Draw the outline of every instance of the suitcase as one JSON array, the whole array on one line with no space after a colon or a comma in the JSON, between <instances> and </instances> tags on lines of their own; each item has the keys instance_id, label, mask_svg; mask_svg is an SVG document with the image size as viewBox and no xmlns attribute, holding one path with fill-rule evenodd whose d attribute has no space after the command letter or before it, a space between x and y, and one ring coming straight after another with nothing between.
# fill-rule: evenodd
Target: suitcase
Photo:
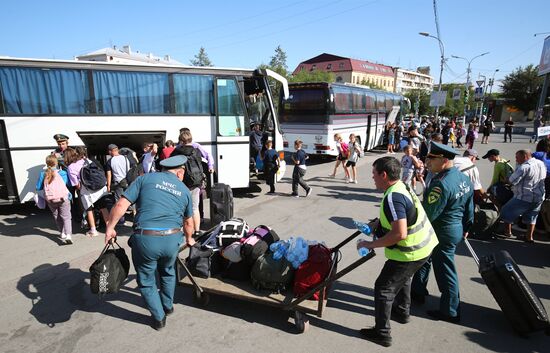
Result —
<instances>
[{"instance_id":1,"label":"suitcase","mask_svg":"<svg viewBox=\"0 0 550 353\"><path fill-rule=\"evenodd\" d=\"M550 324L547 313L539 298L535 295L530 286L528 281L513 259L507 251L499 251L479 259L467 239L465 239L465 243L479 267L479 272L496 301L516 332L523 336L536 331L545 330L547 335L550 335Z\"/></svg>"},{"instance_id":2,"label":"suitcase","mask_svg":"<svg viewBox=\"0 0 550 353\"><path fill-rule=\"evenodd\" d=\"M230 186L222 183L219 183L214 185L211 189L210 202L210 219L212 225L218 224L223 221L226 221L233 218L233 213L234 207L232 190L231 190Z\"/></svg>"}]
</instances>

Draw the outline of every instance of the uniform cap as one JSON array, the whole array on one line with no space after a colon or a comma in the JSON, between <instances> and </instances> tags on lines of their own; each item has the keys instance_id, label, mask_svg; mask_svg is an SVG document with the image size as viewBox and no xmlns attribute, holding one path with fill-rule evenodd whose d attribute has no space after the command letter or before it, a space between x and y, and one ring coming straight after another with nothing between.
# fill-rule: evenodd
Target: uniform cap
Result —
<instances>
[{"instance_id":1,"label":"uniform cap","mask_svg":"<svg viewBox=\"0 0 550 353\"><path fill-rule=\"evenodd\" d=\"M495 149L491 149L481 158L486 159L491 156L499 156L500 154L499 150Z\"/></svg>"},{"instance_id":2,"label":"uniform cap","mask_svg":"<svg viewBox=\"0 0 550 353\"><path fill-rule=\"evenodd\" d=\"M111 151L111 150L118 149L118 146L115 144L109 144L108 146L108 150Z\"/></svg>"},{"instance_id":3,"label":"uniform cap","mask_svg":"<svg viewBox=\"0 0 550 353\"><path fill-rule=\"evenodd\" d=\"M471 156L475 157L476 160L479 160L478 152L476 150L472 149L468 149L464 152L463 156L465 157L469 157Z\"/></svg>"},{"instance_id":4,"label":"uniform cap","mask_svg":"<svg viewBox=\"0 0 550 353\"><path fill-rule=\"evenodd\" d=\"M430 145L430 150L428 154L428 158L431 157L441 157L446 158L450 160L453 160L459 153L451 147L450 147L446 145L435 142L432 141Z\"/></svg>"},{"instance_id":5,"label":"uniform cap","mask_svg":"<svg viewBox=\"0 0 550 353\"><path fill-rule=\"evenodd\" d=\"M168 169L172 169L179 168L183 167L186 163L187 161L187 157L183 155L178 155L162 160L160 163L161 166Z\"/></svg>"},{"instance_id":6,"label":"uniform cap","mask_svg":"<svg viewBox=\"0 0 550 353\"><path fill-rule=\"evenodd\" d=\"M70 138L69 137L63 134L56 134L52 137L56 140L56 142L66 141Z\"/></svg>"}]
</instances>

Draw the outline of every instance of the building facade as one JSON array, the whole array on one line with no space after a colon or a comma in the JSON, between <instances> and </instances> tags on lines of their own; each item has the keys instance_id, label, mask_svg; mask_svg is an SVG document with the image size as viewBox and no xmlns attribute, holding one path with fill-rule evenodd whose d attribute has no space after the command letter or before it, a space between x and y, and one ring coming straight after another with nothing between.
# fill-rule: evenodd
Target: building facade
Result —
<instances>
[{"instance_id":1,"label":"building facade","mask_svg":"<svg viewBox=\"0 0 550 353\"><path fill-rule=\"evenodd\" d=\"M428 74L417 71L406 70L401 68L395 68L395 93L404 94L411 90L416 89L420 89L428 91L432 91L434 83L434 78Z\"/></svg>"},{"instance_id":2,"label":"building facade","mask_svg":"<svg viewBox=\"0 0 550 353\"><path fill-rule=\"evenodd\" d=\"M392 67L367 61L360 60L337 56L330 54L324 53L313 58L307 60L300 63L293 72L294 75L303 70L311 71L318 70L333 72L336 77L336 82L358 84L373 84L392 93L395 89L395 74Z\"/></svg>"},{"instance_id":3,"label":"building facade","mask_svg":"<svg viewBox=\"0 0 550 353\"><path fill-rule=\"evenodd\" d=\"M137 64L141 63L171 65L183 65L179 62L172 59L168 54L163 57L158 57L150 53L146 54L139 53L138 51L134 52L131 49L129 45L124 45L122 49L117 48L116 46L100 49L96 51L76 57L75 59L81 61L96 61L125 64Z\"/></svg>"}]
</instances>

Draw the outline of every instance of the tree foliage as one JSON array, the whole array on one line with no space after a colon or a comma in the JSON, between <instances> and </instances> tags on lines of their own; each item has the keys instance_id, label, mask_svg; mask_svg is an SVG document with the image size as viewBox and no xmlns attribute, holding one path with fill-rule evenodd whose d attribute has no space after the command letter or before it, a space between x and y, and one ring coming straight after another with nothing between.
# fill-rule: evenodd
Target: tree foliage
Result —
<instances>
[{"instance_id":1,"label":"tree foliage","mask_svg":"<svg viewBox=\"0 0 550 353\"><path fill-rule=\"evenodd\" d=\"M411 89L403 95L410 100L411 104L411 112L415 113L415 104L419 103L418 115L425 115L430 113L431 107L429 107L430 96L430 92L420 89Z\"/></svg>"},{"instance_id":2,"label":"tree foliage","mask_svg":"<svg viewBox=\"0 0 550 353\"><path fill-rule=\"evenodd\" d=\"M278 45L273 56L272 56L268 66L272 70L285 77L288 77L288 73L287 58L286 52L282 49L280 45Z\"/></svg>"},{"instance_id":3,"label":"tree foliage","mask_svg":"<svg viewBox=\"0 0 550 353\"><path fill-rule=\"evenodd\" d=\"M195 58L190 60L190 64L193 66L209 67L213 66L213 64L209 58L204 47L201 47L198 53L193 57Z\"/></svg>"},{"instance_id":4,"label":"tree foliage","mask_svg":"<svg viewBox=\"0 0 550 353\"><path fill-rule=\"evenodd\" d=\"M315 70L311 71L302 70L297 73L289 78L289 82L335 82L335 74L331 72L319 70Z\"/></svg>"},{"instance_id":5,"label":"tree foliage","mask_svg":"<svg viewBox=\"0 0 550 353\"><path fill-rule=\"evenodd\" d=\"M538 77L538 67L530 64L524 68L520 66L510 74L505 76L501 86L502 88L502 96L510 100L511 105L527 114L531 110L535 110L542 87L543 81L542 77Z\"/></svg>"}]
</instances>

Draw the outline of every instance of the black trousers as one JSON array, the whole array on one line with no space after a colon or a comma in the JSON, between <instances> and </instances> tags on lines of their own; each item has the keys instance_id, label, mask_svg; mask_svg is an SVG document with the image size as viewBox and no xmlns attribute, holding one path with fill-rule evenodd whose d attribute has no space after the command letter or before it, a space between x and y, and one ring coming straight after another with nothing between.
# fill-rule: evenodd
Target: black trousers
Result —
<instances>
[{"instance_id":1,"label":"black trousers","mask_svg":"<svg viewBox=\"0 0 550 353\"><path fill-rule=\"evenodd\" d=\"M382 335L390 336L391 332L390 320L392 309L398 314L402 316L406 316L410 315L410 310L411 300L410 296L412 276L419 270L429 257L413 262L403 262L391 260L387 260L382 270L375 283L375 329Z\"/></svg>"},{"instance_id":2,"label":"black trousers","mask_svg":"<svg viewBox=\"0 0 550 353\"><path fill-rule=\"evenodd\" d=\"M303 178L307 171L298 167L294 167L293 174L292 190L292 194L297 195L298 193L298 185L302 186L306 192L309 191L310 188Z\"/></svg>"},{"instance_id":3,"label":"black trousers","mask_svg":"<svg viewBox=\"0 0 550 353\"><path fill-rule=\"evenodd\" d=\"M504 142L507 142L507 135L509 138L510 142L512 142L512 130L505 130L504 135Z\"/></svg>"}]
</instances>

